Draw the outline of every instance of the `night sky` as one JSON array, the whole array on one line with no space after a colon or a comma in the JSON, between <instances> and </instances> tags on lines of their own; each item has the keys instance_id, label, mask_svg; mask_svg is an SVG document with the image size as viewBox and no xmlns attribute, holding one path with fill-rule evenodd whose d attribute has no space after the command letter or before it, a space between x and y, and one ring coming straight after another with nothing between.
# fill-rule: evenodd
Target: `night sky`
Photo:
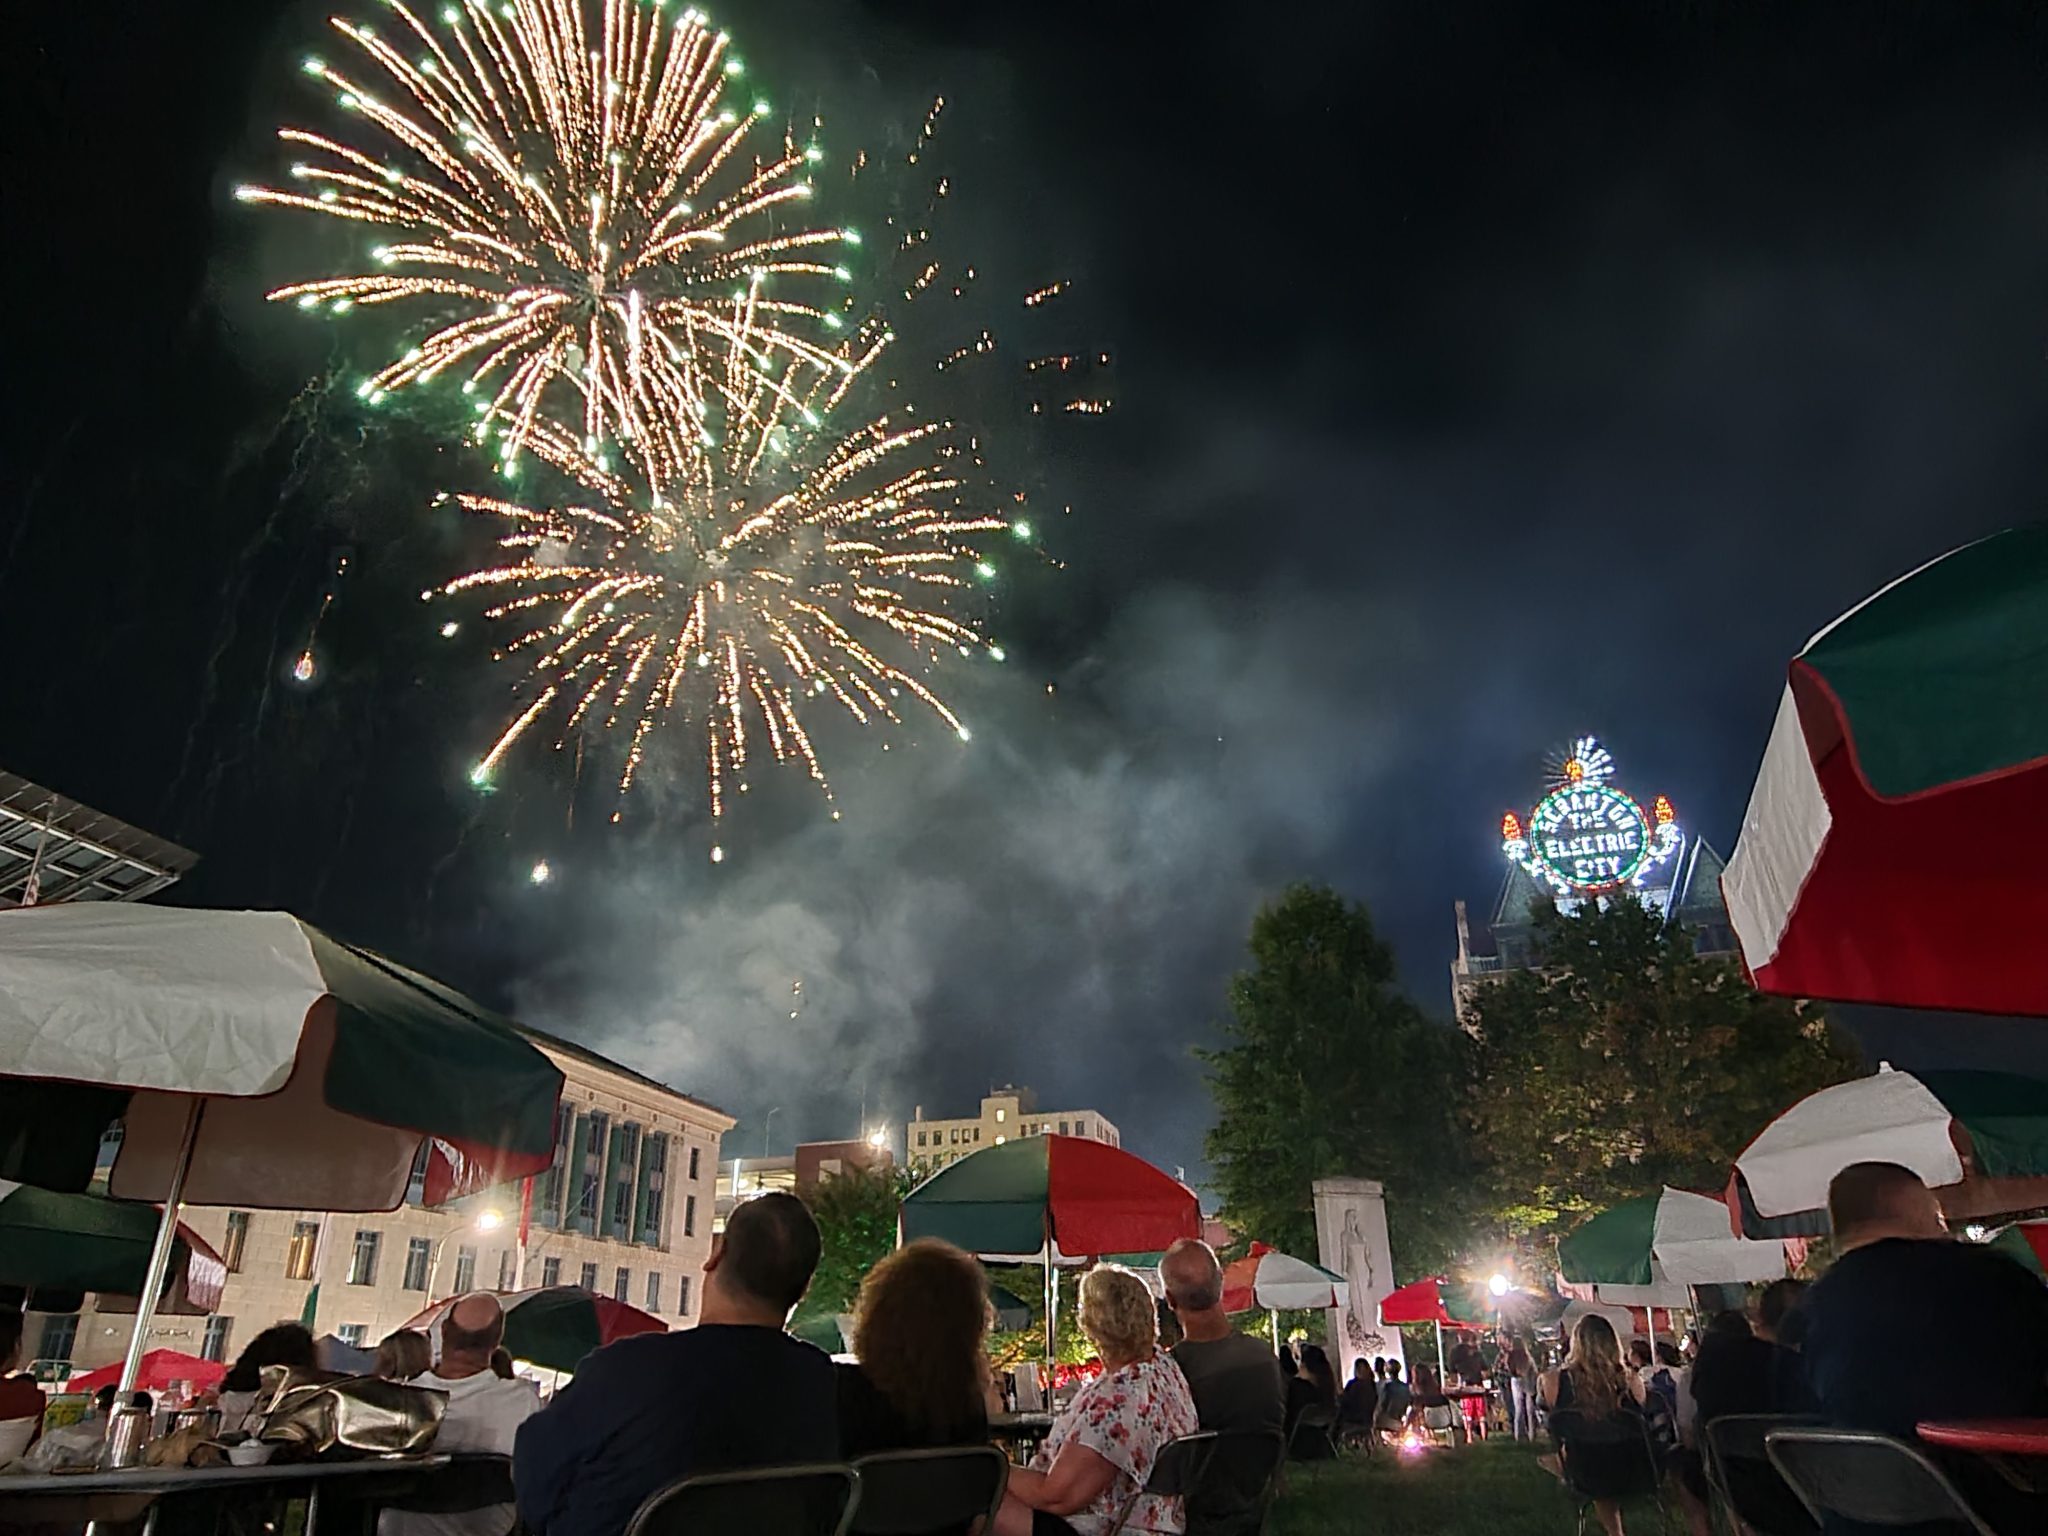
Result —
<instances>
[{"instance_id":1,"label":"night sky","mask_svg":"<svg viewBox=\"0 0 2048 1536\"><path fill-rule=\"evenodd\" d=\"M1501 880L1498 815L1536 798L1542 757L1577 732L1599 733L1636 794L1668 793L1686 824L1729 853L1790 655L1826 620L1894 576L1960 542L2040 515L2048 473L2048 14L2032 4L1380 4L1242 7L731 0L710 7L778 103L823 114L830 145L890 144L946 95L947 257L984 268L979 296L932 327L989 323L1005 364L1041 344L1109 350L1110 416L1031 423L1000 388L973 394L999 466L1027 487L1052 560L1006 571L990 623L1010 661L958 670L947 689L975 730L967 747L935 728L823 737L845 819L833 824L794 770L768 776L727 818L716 868L695 772L662 758L614 827L608 775L541 750L512 758L489 798L464 779L509 697L472 624L451 643L417 593L457 572L475 537L425 505L477 467L401 414L369 415L346 388L380 338L261 302L268 284L315 271L331 232L235 203L234 184L277 174L276 122L331 120L293 66L328 43L322 6L40 4L13 17L6 112L7 405L0 471L0 764L192 847L204 860L173 900L289 908L733 1110L749 1152L771 1107L775 1142L853 1134L861 1116L960 1113L993 1082L1031 1082L1047 1105L1099 1107L1151 1158L1194 1167L1210 1108L1188 1048L1211 1037L1252 910L1292 878L1324 879L1369 902L1419 1000L1447 1016L1454 899L1487 909ZM2012 1028L1887 1020L1864 1029L1893 1059L1989 1059ZM288 674L330 589L312 686ZM1070 278L1059 306L1025 315L1023 291Z\"/></svg>"}]
</instances>

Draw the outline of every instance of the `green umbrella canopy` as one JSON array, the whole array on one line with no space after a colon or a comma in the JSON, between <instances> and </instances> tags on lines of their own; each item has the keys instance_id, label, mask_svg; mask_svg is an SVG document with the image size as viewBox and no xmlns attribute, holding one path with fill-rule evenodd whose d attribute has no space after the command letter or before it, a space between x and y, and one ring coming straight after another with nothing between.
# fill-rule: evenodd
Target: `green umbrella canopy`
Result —
<instances>
[{"instance_id":1,"label":"green umbrella canopy","mask_svg":"<svg viewBox=\"0 0 2048 1536\"><path fill-rule=\"evenodd\" d=\"M640 1334L668 1331L663 1320L620 1301L576 1286L552 1286L498 1295L504 1312L504 1347L516 1359L553 1370L572 1371L593 1351L616 1340ZM438 1328L448 1309L460 1298L450 1297L429 1306L403 1326L424 1332Z\"/></svg>"},{"instance_id":2,"label":"green umbrella canopy","mask_svg":"<svg viewBox=\"0 0 2048 1536\"><path fill-rule=\"evenodd\" d=\"M161 1214L157 1206L82 1193L58 1193L0 1180L0 1283L42 1294L93 1291L131 1297L142 1290ZM175 1238L170 1272L172 1289L184 1284L178 1310L204 1314L218 1305L226 1270L216 1252L181 1223Z\"/></svg>"},{"instance_id":3,"label":"green umbrella canopy","mask_svg":"<svg viewBox=\"0 0 2048 1536\"><path fill-rule=\"evenodd\" d=\"M553 1119L562 1073L509 1022L439 983L381 956L337 941L286 913L207 911L93 903L0 913L0 1176L57 1189L83 1189L92 1177L101 1133L117 1117L125 1127L109 1186L120 1197L164 1199L195 1103L201 1112L183 1200L203 1204L355 1211L393 1209L404 1200L417 1156L425 1149L428 1203L545 1169L553 1154Z\"/></svg>"},{"instance_id":4,"label":"green umbrella canopy","mask_svg":"<svg viewBox=\"0 0 2048 1536\"><path fill-rule=\"evenodd\" d=\"M937 1236L977 1255L1026 1256L1043 1251L1050 1236L1057 1256L1077 1258L1164 1248L1182 1237L1199 1237L1199 1208L1191 1190L1136 1156L1087 1137L1031 1136L981 1150L940 1171L911 1192L902 1203L900 1223L903 1240Z\"/></svg>"}]
</instances>

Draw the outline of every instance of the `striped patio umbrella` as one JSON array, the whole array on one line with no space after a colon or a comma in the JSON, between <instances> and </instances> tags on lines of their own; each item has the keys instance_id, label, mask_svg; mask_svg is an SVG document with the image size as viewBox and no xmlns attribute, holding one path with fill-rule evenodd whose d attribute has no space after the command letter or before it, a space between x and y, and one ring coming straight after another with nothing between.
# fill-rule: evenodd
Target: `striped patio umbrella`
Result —
<instances>
[{"instance_id":1,"label":"striped patio umbrella","mask_svg":"<svg viewBox=\"0 0 2048 1536\"><path fill-rule=\"evenodd\" d=\"M2039 936L2048 929L2048 887L2033 847L2048 789L2048 526L2007 532L1948 554L1892 584L1826 628L1794 659L1723 889L1746 965L1760 990L1777 994L1918 1007L2048 1016L2048 967L2038 960Z\"/></svg>"},{"instance_id":2,"label":"striped patio umbrella","mask_svg":"<svg viewBox=\"0 0 2048 1536\"><path fill-rule=\"evenodd\" d=\"M123 1131L108 1183L114 1196L164 1202L124 1379L132 1382L154 1302L170 1263L179 1203L348 1211L392 1210L405 1199L415 1166L424 1160L424 1197L428 1205L549 1167L562 1073L511 1024L444 986L374 953L339 942L286 913L209 911L91 903L0 913L0 1177L60 1190L82 1190L93 1175L102 1134L117 1120Z\"/></svg>"},{"instance_id":3,"label":"striped patio umbrella","mask_svg":"<svg viewBox=\"0 0 2048 1536\"><path fill-rule=\"evenodd\" d=\"M1264 1307L1268 1311L1341 1308L1349 1304L1349 1287L1344 1277L1315 1264L1283 1253L1256 1242L1248 1255L1224 1267L1223 1305L1226 1312L1235 1313Z\"/></svg>"},{"instance_id":4,"label":"striped patio umbrella","mask_svg":"<svg viewBox=\"0 0 2048 1536\"><path fill-rule=\"evenodd\" d=\"M900 1206L899 1235L903 1242L935 1236L991 1262L1037 1261L1044 1264L1048 1361L1052 1358L1056 1324L1056 1290L1051 1279L1055 1264L1128 1253L1157 1251L1201 1233L1198 1199L1185 1185L1133 1154L1090 1138L1037 1134L982 1149L939 1171L910 1192Z\"/></svg>"},{"instance_id":5,"label":"striped patio umbrella","mask_svg":"<svg viewBox=\"0 0 2048 1536\"><path fill-rule=\"evenodd\" d=\"M0 1284L27 1289L35 1300L53 1293L100 1292L132 1297L143 1290L162 1213L153 1205L85 1193L60 1193L0 1180ZM157 1309L202 1316L218 1308L227 1270L219 1254L181 1222L174 1235L169 1277Z\"/></svg>"},{"instance_id":6,"label":"striped patio umbrella","mask_svg":"<svg viewBox=\"0 0 2048 1536\"><path fill-rule=\"evenodd\" d=\"M1563 1280L1578 1286L1592 1285L1597 1299L1610 1305L1689 1306L1691 1286L1769 1280L1786 1274L1786 1258L1782 1242L1744 1240L1733 1234L1728 1206L1721 1200L1665 1187L1658 1193L1625 1201L1587 1220L1557 1243Z\"/></svg>"},{"instance_id":7,"label":"striped patio umbrella","mask_svg":"<svg viewBox=\"0 0 2048 1536\"><path fill-rule=\"evenodd\" d=\"M593 1351L620 1338L667 1330L668 1325L660 1318L623 1303L576 1286L553 1286L497 1295L505 1315L504 1346L513 1358L552 1370L572 1371ZM456 1296L432 1304L402 1325L435 1336Z\"/></svg>"},{"instance_id":8,"label":"striped patio umbrella","mask_svg":"<svg viewBox=\"0 0 2048 1536\"><path fill-rule=\"evenodd\" d=\"M1825 1207L1828 1184L1840 1169L1859 1161L1889 1161L1911 1168L1933 1190L1952 1224L2048 1206L2048 1080L2006 1073L1962 1070L1907 1072L1887 1070L1811 1093L1772 1121L1736 1159L1727 1200L1742 1235L1753 1238L1824 1235L1828 1230Z\"/></svg>"}]
</instances>

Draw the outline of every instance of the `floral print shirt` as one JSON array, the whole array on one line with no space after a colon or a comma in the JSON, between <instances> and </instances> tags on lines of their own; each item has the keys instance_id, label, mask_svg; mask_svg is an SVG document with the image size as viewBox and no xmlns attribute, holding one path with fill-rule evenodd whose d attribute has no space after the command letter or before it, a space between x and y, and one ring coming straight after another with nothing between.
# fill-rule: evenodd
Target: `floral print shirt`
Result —
<instances>
[{"instance_id":1,"label":"floral print shirt","mask_svg":"<svg viewBox=\"0 0 2048 1536\"><path fill-rule=\"evenodd\" d=\"M1116 1470L1111 1482L1095 1500L1066 1519L1081 1536L1100 1536L1114 1527L1118 1514L1149 1477L1160 1449L1169 1441L1198 1431L1197 1413L1184 1375L1169 1355L1162 1353L1106 1373L1083 1386L1065 1412L1057 1419L1032 1465L1040 1471L1049 1470L1064 1445L1074 1441L1105 1458ZM1125 1530L1164 1536L1181 1536L1185 1526L1181 1499L1147 1496L1139 1499Z\"/></svg>"}]
</instances>

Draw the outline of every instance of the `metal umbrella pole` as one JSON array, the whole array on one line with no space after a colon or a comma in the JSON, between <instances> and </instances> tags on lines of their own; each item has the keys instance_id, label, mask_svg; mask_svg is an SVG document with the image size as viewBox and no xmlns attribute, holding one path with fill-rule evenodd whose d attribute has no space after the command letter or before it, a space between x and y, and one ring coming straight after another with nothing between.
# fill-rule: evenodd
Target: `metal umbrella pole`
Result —
<instances>
[{"instance_id":1,"label":"metal umbrella pole","mask_svg":"<svg viewBox=\"0 0 2048 1536\"><path fill-rule=\"evenodd\" d=\"M1446 1375L1446 1365L1443 1341L1443 1326L1440 1319L1434 1322L1439 1383Z\"/></svg>"},{"instance_id":2,"label":"metal umbrella pole","mask_svg":"<svg viewBox=\"0 0 2048 1536\"><path fill-rule=\"evenodd\" d=\"M133 1391L158 1299L167 1278L179 1221L183 1190L193 1157L206 1099L195 1095L189 1099L186 1120L177 1156L172 1167L142 1292L138 1297L134 1328L125 1358L117 1392L117 1402L124 1402Z\"/></svg>"},{"instance_id":3,"label":"metal umbrella pole","mask_svg":"<svg viewBox=\"0 0 2048 1536\"><path fill-rule=\"evenodd\" d=\"M1044 1293L1047 1384L1048 1395L1055 1363L1057 1290L1053 1260L1053 1236L1049 1213L1044 1224Z\"/></svg>"}]
</instances>

